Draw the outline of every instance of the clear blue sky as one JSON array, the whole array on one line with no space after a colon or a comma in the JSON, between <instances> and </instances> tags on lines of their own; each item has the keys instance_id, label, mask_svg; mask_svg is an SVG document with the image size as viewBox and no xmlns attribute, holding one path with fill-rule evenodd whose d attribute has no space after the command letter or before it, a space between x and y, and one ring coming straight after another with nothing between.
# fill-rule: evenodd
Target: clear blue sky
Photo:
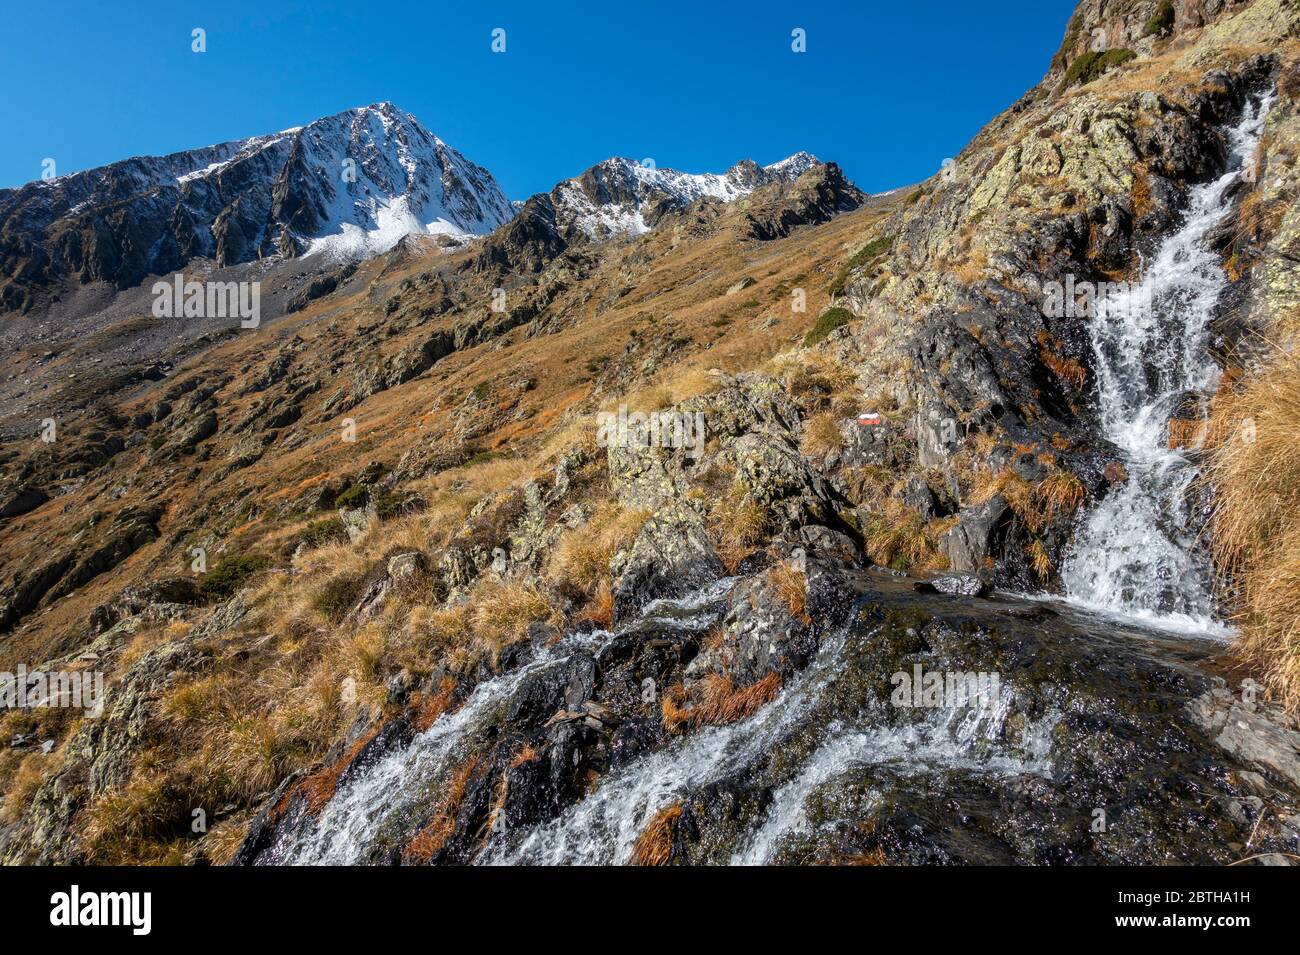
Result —
<instances>
[{"instance_id":1,"label":"clear blue sky","mask_svg":"<svg viewBox=\"0 0 1300 955\"><path fill-rule=\"evenodd\" d=\"M6 3L0 34L0 70L5 136L0 139L0 188L40 178L42 158L53 157L60 175L140 154L159 154L287 128L354 106L390 99L496 177L509 197L521 199L612 155L632 156L690 172L721 171L743 157L767 164L802 148L839 163L860 187L876 192L929 176L988 120L1041 78L1062 37L1076 0L785 2L720 3L636 0L578 5L555 0L527 3L275 0L214 2ZM207 53L191 53L192 28L207 30ZM807 53L791 53L791 29L806 29ZM491 53L491 30L506 29L506 54Z\"/></svg>"}]
</instances>

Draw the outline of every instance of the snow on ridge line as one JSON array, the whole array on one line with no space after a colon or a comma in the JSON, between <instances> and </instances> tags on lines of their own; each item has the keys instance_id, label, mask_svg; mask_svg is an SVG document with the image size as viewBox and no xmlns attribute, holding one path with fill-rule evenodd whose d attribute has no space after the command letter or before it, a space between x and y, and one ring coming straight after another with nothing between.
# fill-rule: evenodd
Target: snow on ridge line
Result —
<instances>
[{"instance_id":1,"label":"snow on ridge line","mask_svg":"<svg viewBox=\"0 0 1300 955\"><path fill-rule=\"evenodd\" d=\"M728 202L744 197L760 186L777 181L790 181L822 162L806 151L800 151L780 161L761 167L751 161L741 161L723 173L686 173L667 167L657 167L625 157L612 157L592 167L580 176L561 182L552 192L560 208L564 209L583 232L594 240L618 234L639 235L651 231L642 214L643 204L658 196L669 196L682 206L705 196ZM597 191L610 188L631 194L608 202L597 202L589 192L589 185Z\"/></svg>"}]
</instances>

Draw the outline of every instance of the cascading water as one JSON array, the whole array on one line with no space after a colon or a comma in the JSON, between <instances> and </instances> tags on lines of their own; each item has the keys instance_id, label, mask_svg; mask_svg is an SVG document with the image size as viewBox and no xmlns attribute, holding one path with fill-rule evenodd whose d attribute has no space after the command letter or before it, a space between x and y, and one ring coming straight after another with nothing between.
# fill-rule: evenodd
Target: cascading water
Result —
<instances>
[{"instance_id":1,"label":"cascading water","mask_svg":"<svg viewBox=\"0 0 1300 955\"><path fill-rule=\"evenodd\" d=\"M555 819L522 834L507 834L477 861L489 864L596 865L629 863L636 840L658 811L699 789L751 768L775 750L783 753L785 783L774 793L773 802L730 860L734 864L769 863L783 839L806 828L805 800L818 787L862 766L889 766L909 774L922 774L942 768L960 768L981 774L1048 774L1052 729L1059 714L1023 721L1015 732L1007 728L1013 693L1005 686L999 696L968 707L940 708L919 722L901 726L881 725L879 713L868 708L852 719L836 719L824 724L818 711L845 670L845 656L855 652L844 632L824 642L813 662L775 700L752 717L735 725L705 728L610 775L595 791Z\"/></svg>"},{"instance_id":2,"label":"cascading water","mask_svg":"<svg viewBox=\"0 0 1300 955\"><path fill-rule=\"evenodd\" d=\"M264 861L280 864L348 865L369 861L382 843L407 840L421 820L421 800L442 788L464 754L466 744L492 724L526 680L548 669L564 666L575 653L593 653L612 637L606 630L596 630L589 633L572 632L525 665L480 683L457 711L439 716L429 728L416 736L409 745L390 751L361 774L341 785L314 823L302 830L286 829L267 852ZM735 581L726 577L681 600L658 600L648 605L634 626L702 629L717 618L716 604Z\"/></svg>"},{"instance_id":3,"label":"cascading water","mask_svg":"<svg viewBox=\"0 0 1300 955\"><path fill-rule=\"evenodd\" d=\"M1206 237L1232 212L1232 188L1249 169L1273 96L1248 105L1239 124L1228 131L1229 170L1216 180L1193 188L1183 224L1160 245L1140 284L1097 300L1091 330L1102 433L1122 451L1128 479L1093 510L1078 531L1061 572L1067 599L1080 606L1136 618L1155 625L1220 634L1226 632L1214 615L1213 570L1202 544L1202 509L1189 503L1197 468L1167 440L1167 424L1188 398L1202 397L1215 387L1219 372L1208 351L1209 328L1215 306L1228 280Z\"/></svg>"},{"instance_id":4,"label":"cascading water","mask_svg":"<svg viewBox=\"0 0 1300 955\"><path fill-rule=\"evenodd\" d=\"M610 635L603 630L586 634L571 634L528 665L479 684L460 710L440 716L429 729L418 735L409 746L390 752L358 778L343 785L326 806L315 824L305 834L289 832L284 842L273 846L267 857L282 864L348 865L365 861L366 855L384 836L386 831L409 827L420 797L444 784L459 756L460 745L483 727L528 677L549 667L561 665L571 653L583 647L592 647Z\"/></svg>"}]
</instances>

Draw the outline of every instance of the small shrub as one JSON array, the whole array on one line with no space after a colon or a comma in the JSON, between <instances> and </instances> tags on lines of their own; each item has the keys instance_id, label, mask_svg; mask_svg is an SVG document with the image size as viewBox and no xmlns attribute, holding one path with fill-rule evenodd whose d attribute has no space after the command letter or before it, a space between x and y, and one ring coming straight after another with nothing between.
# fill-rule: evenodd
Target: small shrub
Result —
<instances>
[{"instance_id":1,"label":"small shrub","mask_svg":"<svg viewBox=\"0 0 1300 955\"><path fill-rule=\"evenodd\" d=\"M838 273L829 288L830 293L835 296L843 293L849 275L855 270L869 264L889 251L892 247L895 237L891 235L885 235L870 241L851 257Z\"/></svg>"},{"instance_id":2,"label":"small shrub","mask_svg":"<svg viewBox=\"0 0 1300 955\"><path fill-rule=\"evenodd\" d=\"M328 518L311 522L305 527L299 541L312 549L330 544L342 543L348 539L342 522L335 518Z\"/></svg>"},{"instance_id":3,"label":"small shrub","mask_svg":"<svg viewBox=\"0 0 1300 955\"><path fill-rule=\"evenodd\" d=\"M1110 70L1137 58L1137 54L1132 50L1121 48L1115 48L1103 52L1087 51L1071 62L1062 83L1062 89L1074 85L1086 85Z\"/></svg>"},{"instance_id":4,"label":"small shrub","mask_svg":"<svg viewBox=\"0 0 1300 955\"><path fill-rule=\"evenodd\" d=\"M336 497L335 506L340 509L354 510L364 507L369 499L369 492L363 484L355 484L350 486Z\"/></svg>"},{"instance_id":5,"label":"small shrub","mask_svg":"<svg viewBox=\"0 0 1300 955\"><path fill-rule=\"evenodd\" d=\"M230 598L252 575L272 565L270 555L260 554L238 554L223 556L214 567L201 577L198 587L199 594L205 601L213 602Z\"/></svg>"},{"instance_id":6,"label":"small shrub","mask_svg":"<svg viewBox=\"0 0 1300 955\"><path fill-rule=\"evenodd\" d=\"M809 347L822 341L833 331L855 320L854 314L845 308L836 306L827 310L820 315L813 327L806 335L803 343L805 347Z\"/></svg>"},{"instance_id":7,"label":"small shrub","mask_svg":"<svg viewBox=\"0 0 1300 955\"><path fill-rule=\"evenodd\" d=\"M1162 0L1162 1L1144 27L1143 36L1148 37L1152 36L1165 37L1171 35L1175 20L1175 11L1172 0Z\"/></svg>"}]
</instances>

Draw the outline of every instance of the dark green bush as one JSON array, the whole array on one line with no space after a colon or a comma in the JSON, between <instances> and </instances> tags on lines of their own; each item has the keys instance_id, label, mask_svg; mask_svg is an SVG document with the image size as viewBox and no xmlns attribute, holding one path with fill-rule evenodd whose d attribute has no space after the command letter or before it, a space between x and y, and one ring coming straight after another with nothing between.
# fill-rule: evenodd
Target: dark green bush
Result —
<instances>
[{"instance_id":1,"label":"dark green bush","mask_svg":"<svg viewBox=\"0 0 1300 955\"><path fill-rule=\"evenodd\" d=\"M1071 63L1061 86L1084 85L1096 79L1113 68L1135 59L1137 55L1133 50L1117 48L1101 52L1089 51L1082 54Z\"/></svg>"},{"instance_id":2,"label":"dark green bush","mask_svg":"<svg viewBox=\"0 0 1300 955\"><path fill-rule=\"evenodd\" d=\"M1175 11L1172 0L1163 0L1145 26L1143 36L1153 36L1166 37L1171 35L1175 20Z\"/></svg>"},{"instance_id":3,"label":"dark green bush","mask_svg":"<svg viewBox=\"0 0 1300 955\"><path fill-rule=\"evenodd\" d=\"M347 539L346 532L341 521L336 518L327 518L312 522L304 528L301 539L302 542L313 548L333 543L341 543Z\"/></svg>"},{"instance_id":4,"label":"dark green bush","mask_svg":"<svg viewBox=\"0 0 1300 955\"><path fill-rule=\"evenodd\" d=\"M804 346L811 346L823 340L834 330L854 320L854 314L847 309L840 307L833 307L822 313L813 327L806 335L804 341Z\"/></svg>"},{"instance_id":5,"label":"dark green bush","mask_svg":"<svg viewBox=\"0 0 1300 955\"><path fill-rule=\"evenodd\" d=\"M236 554L222 557L215 566L203 575L198 585L199 596L206 601L224 600L232 595L254 574L270 566L272 560L268 554Z\"/></svg>"},{"instance_id":6,"label":"dark green bush","mask_svg":"<svg viewBox=\"0 0 1300 955\"><path fill-rule=\"evenodd\" d=\"M355 509L363 507L369 499L369 493L365 485L356 484L349 487L337 496L335 500L335 506L341 509Z\"/></svg>"}]
</instances>

